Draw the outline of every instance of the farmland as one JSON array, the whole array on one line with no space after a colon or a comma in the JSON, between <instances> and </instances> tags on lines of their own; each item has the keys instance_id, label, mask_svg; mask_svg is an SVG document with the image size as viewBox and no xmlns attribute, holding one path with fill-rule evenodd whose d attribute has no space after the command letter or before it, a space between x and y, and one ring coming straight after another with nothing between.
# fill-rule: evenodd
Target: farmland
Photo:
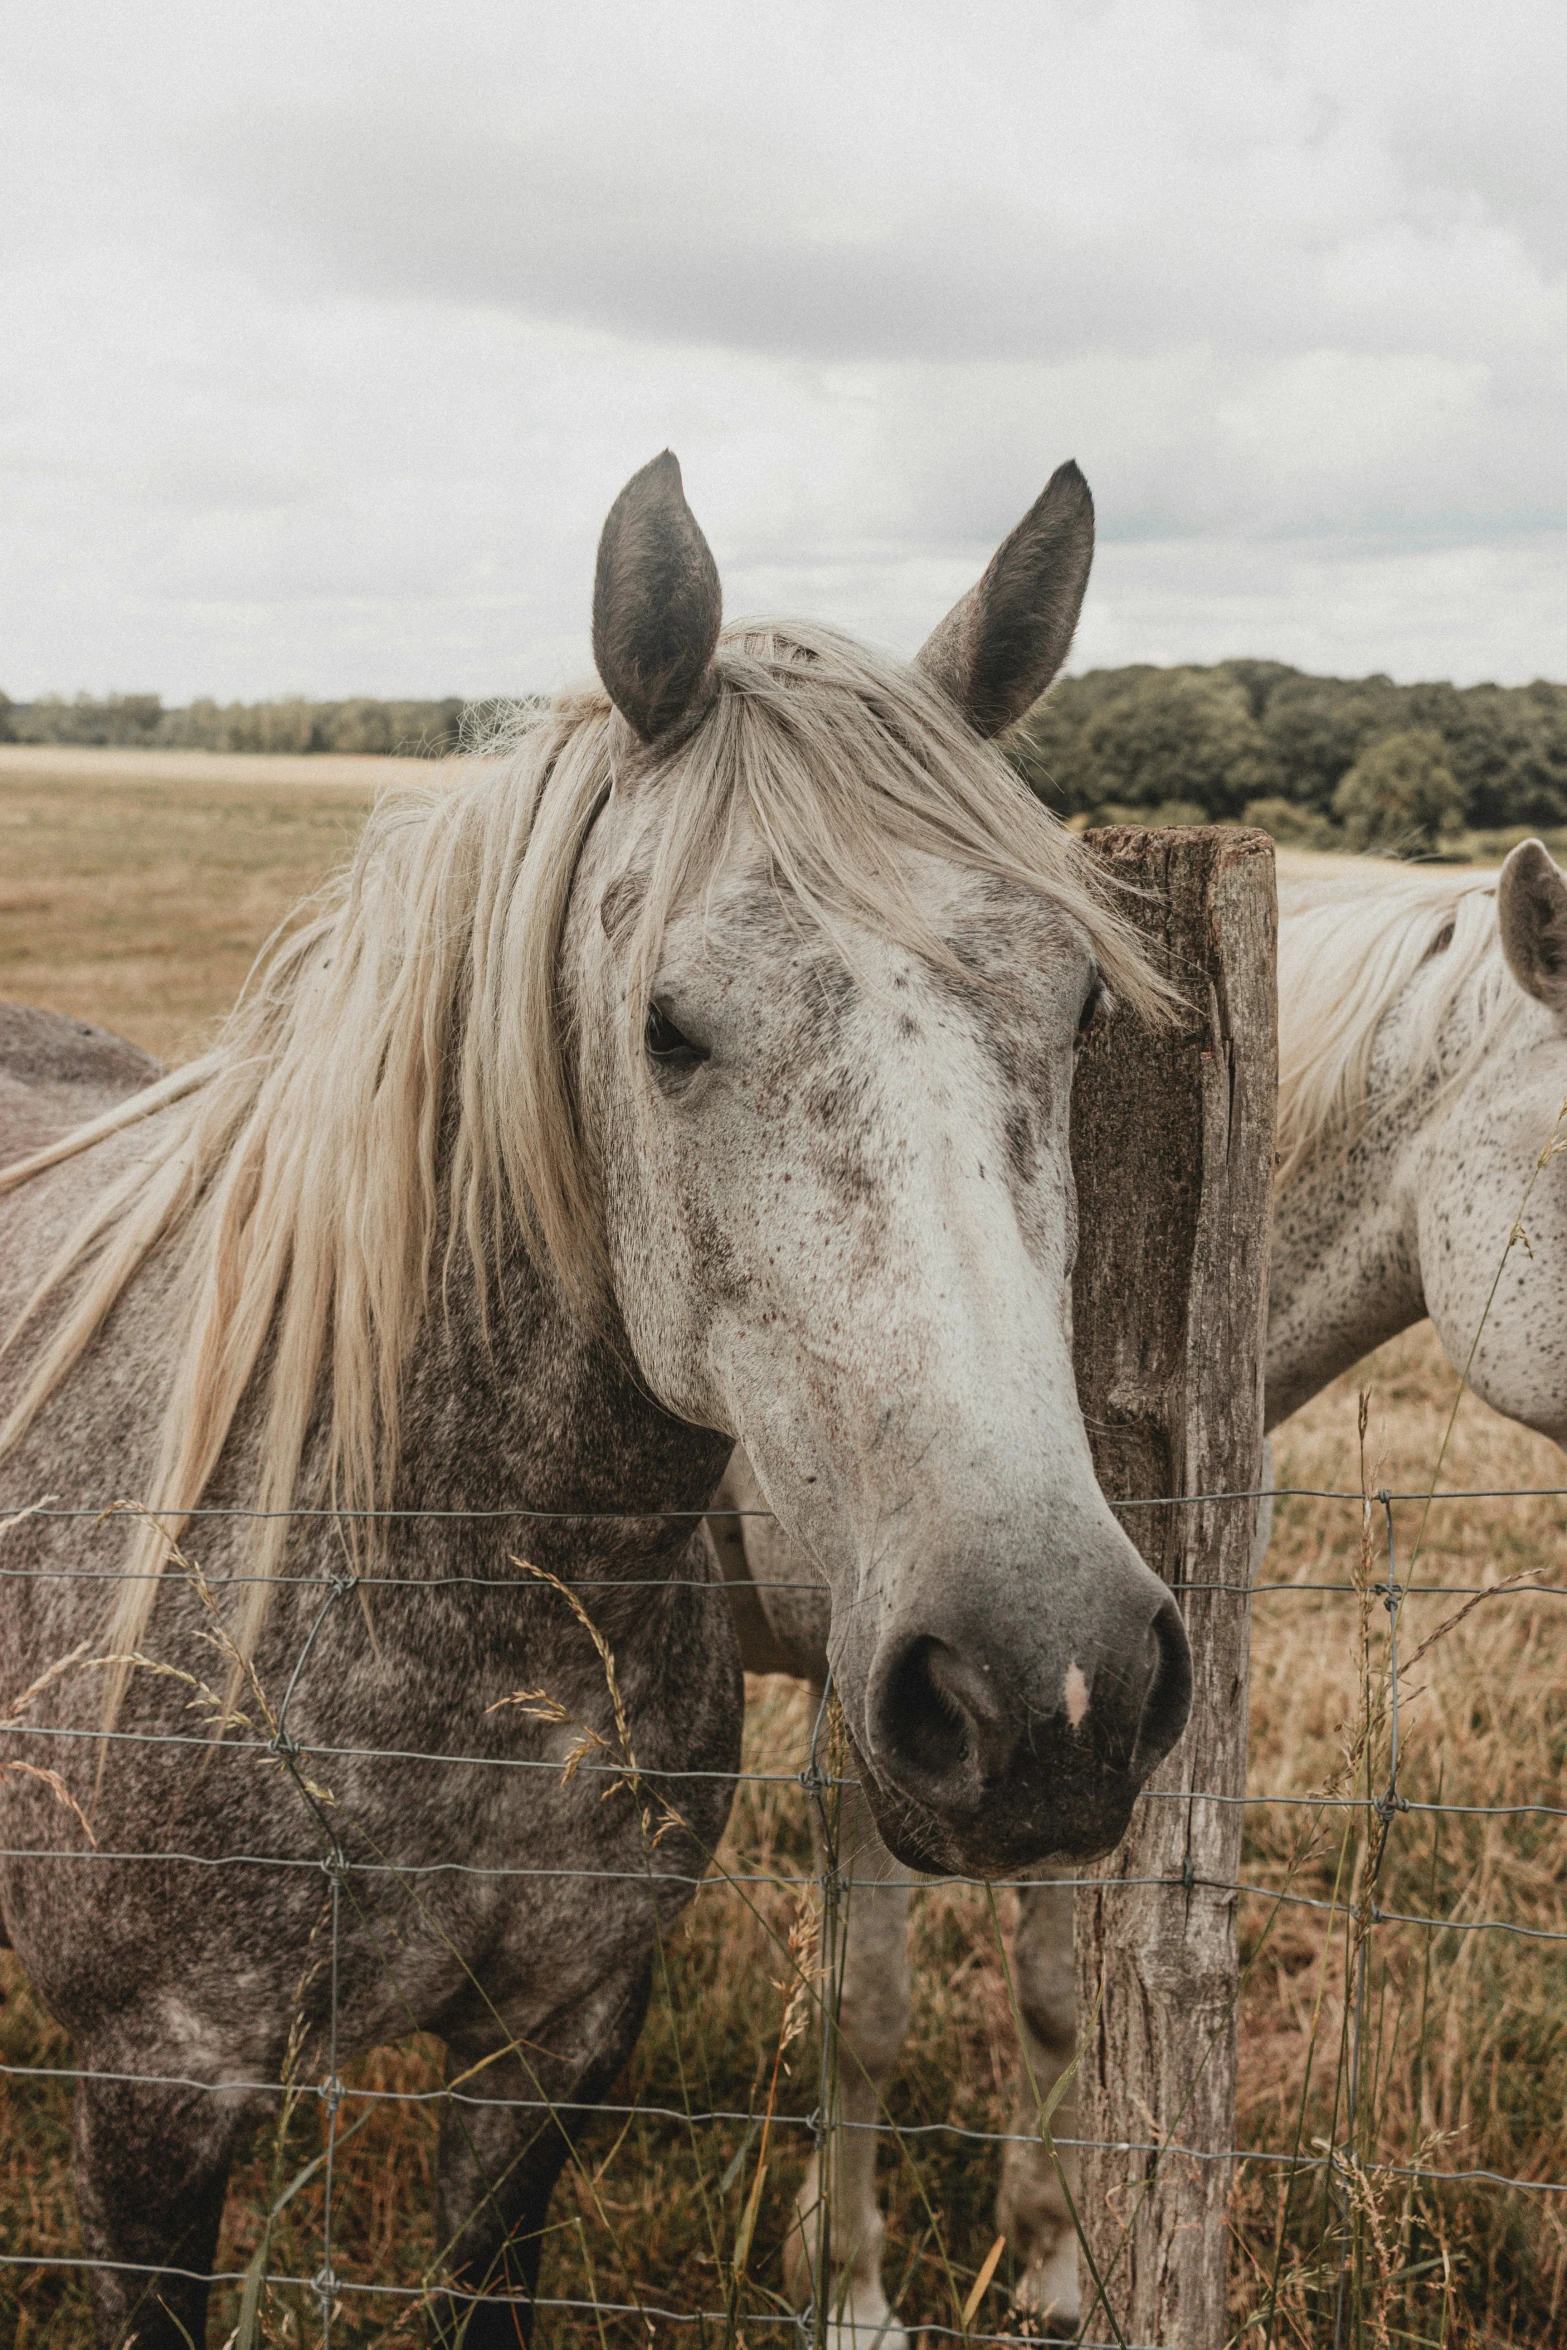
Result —
<instances>
[{"instance_id":1,"label":"farmland","mask_svg":"<svg viewBox=\"0 0 1567 2350\"><path fill-rule=\"evenodd\" d=\"M1385 1911L1458 1921L1441 1934L1397 1922L1378 1927L1370 1970L1359 2150L1360 2338L1495 2346L1554 2343L1567 2321L1567 2197L1409 2181L1377 2164L1567 2182L1567 1938L1567 1905L1559 1820L1415 1812L1395 1820L1378 1892ZM440 772L375 759L278 759L0 748L0 993L107 1023L171 1062L198 1049L275 923L346 851L376 786ZM664 1952L648 2031L612 2101L649 2112L599 2122L553 2204L542 2290L564 2298L719 2309L760 2154L753 2123L686 2124L684 2111L758 2113L777 2057L795 1893L706 1889ZM1251 1812L1243 1879L1328 1906L1243 1897L1240 2146L1280 2152L1345 2139L1346 1956L1366 1847L1361 1815L1268 1802ZM1409 1799L1473 1806L1567 1805L1567 1605L1517 1590L1464 1614L1456 1597L1408 1602L1406 1652L1436 1636L1404 1693L1402 1787ZM1359 1789L1354 1766L1385 1638L1383 1614L1347 1589L1369 1569L1356 1503L1301 1497L1283 1501L1254 1614L1251 1791L1269 1799ZM976 1889L930 1888L915 1902L916 1996L912 2036L889 2100L893 2121L1007 2128L1013 2051L1004 1958L1009 1908ZM1424 1327L1396 1341L1312 1403L1275 1440L1279 1483L1323 1490L1420 1490L1432 1477L1455 1382ZM952 2326L993 2237L994 2151L913 2136L887 2146L888 2274L907 2316ZM1245 2342L1330 2341L1343 2205L1259 2162L1243 2169L1234 2204L1233 2311ZM339 2159L334 2258L343 2276L416 2287L437 2251L430 2200L438 2102L359 2103ZM0 2253L73 2252L66 2085L9 2073L0 2107ZM1438 1504L1420 1545L1420 1580L1470 1586L1559 1572L1567 1506L1552 1494ZM321 2149L320 2109L305 2098L258 2141L232 2189L219 2267L242 2271L260 2242L262 2216ZM1558 1452L1465 1399L1441 1468L1448 1489L1548 1487L1564 1481ZM737 1877L810 1869L803 1795L777 1780L743 1787L721 1861ZM0 2287L0 2345L72 2347L88 2340L85 2293L71 2272L8 2270ZM778 2305L779 2253L800 2161L798 2132L774 2133L740 2305L760 2318ZM803 1760L810 1726L802 1692L778 1680L753 1685L747 1766L782 1774ZM10 2068L68 2065L68 2047L7 1958L0 2055ZM270 2242L272 2268L308 2280L321 2263L322 2181L315 2173L282 2206ZM361 2062L354 2088L434 2092L439 2054L417 2039ZM348 2297L336 2340L420 2340L422 2320ZM810 2038L786 2051L778 2110L803 2116L818 2102ZM315 2338L311 2296L283 2288L267 2312L271 2338L293 2346ZM600 2341L599 2320L561 2312L540 2326L544 2342ZM604 2339L646 2340L640 2319L603 2321ZM1007 2258L976 2324L1004 2314ZM1406 1569L1419 1509L1398 1513ZM1364 1461L1356 1426L1359 1394L1369 1396ZM1482 1919L1526 1932L1464 1931ZM215 2339L235 2323L232 2289Z\"/></svg>"},{"instance_id":2,"label":"farmland","mask_svg":"<svg viewBox=\"0 0 1567 2350\"><path fill-rule=\"evenodd\" d=\"M427 783L435 770L421 763L364 758L275 758L0 746L0 995L101 1021L169 1063L190 1057L239 989L257 949L289 908L347 853L379 781L408 775Z\"/></svg>"}]
</instances>

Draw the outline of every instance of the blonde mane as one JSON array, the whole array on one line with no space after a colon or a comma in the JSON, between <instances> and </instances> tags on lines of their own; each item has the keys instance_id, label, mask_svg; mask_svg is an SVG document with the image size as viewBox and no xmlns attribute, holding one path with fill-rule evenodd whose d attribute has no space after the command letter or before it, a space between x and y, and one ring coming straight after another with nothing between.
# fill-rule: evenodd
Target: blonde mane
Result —
<instances>
[{"instance_id":1,"label":"blonde mane","mask_svg":"<svg viewBox=\"0 0 1567 2350\"><path fill-rule=\"evenodd\" d=\"M69 1283L63 1310L0 1433L0 1457L14 1448L155 1252L177 1267L181 1344L166 1397L141 1529L110 1637L121 1654L139 1645L170 1543L207 1490L249 1387L258 1385L257 1472L254 1521L242 1642L254 1644L305 1481L353 1527L390 1502L398 1469L403 1368L461 1247L471 1260L482 1315L494 1310L507 1250L520 1240L585 1312L602 1293L605 1255L594 1179L575 1116L559 990L560 951L578 860L632 740L602 692L591 690L519 718L501 759L472 764L455 783L380 800L345 871L273 943L210 1053L0 1175L2 1192L143 1121L142 1147L91 1206L43 1276L2 1350L9 1351ZM1021 884L1057 904L1084 929L1111 991L1156 1016L1165 996L1079 847L925 679L824 629L738 627L720 638L716 695L696 731L635 787L666 796L632 936L625 1053L638 1054L643 1007L671 910L712 884L743 825L770 859L776 882L834 939L844 923L867 924L931 958L951 960L919 916L898 867L909 849Z\"/></svg>"},{"instance_id":2,"label":"blonde mane","mask_svg":"<svg viewBox=\"0 0 1567 2350\"><path fill-rule=\"evenodd\" d=\"M1390 1114L1437 1071L1445 1087L1460 1082L1524 1010L1526 999L1508 975L1500 950L1493 877L1462 870L1403 867L1367 860L1322 861L1281 853L1279 859L1279 1023L1278 1184L1286 1188L1311 1156L1350 1147L1376 1118ZM1412 999L1403 1071L1395 1087L1373 1094L1372 1061L1377 1031L1386 1013L1428 966L1428 978ZM1467 997L1474 1013L1457 1053L1443 1038L1454 1013Z\"/></svg>"}]
</instances>

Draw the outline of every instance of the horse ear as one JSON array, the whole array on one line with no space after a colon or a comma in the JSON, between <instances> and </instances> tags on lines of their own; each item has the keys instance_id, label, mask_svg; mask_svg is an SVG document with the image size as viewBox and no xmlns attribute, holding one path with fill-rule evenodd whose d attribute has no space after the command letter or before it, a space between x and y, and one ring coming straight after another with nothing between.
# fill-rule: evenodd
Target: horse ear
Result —
<instances>
[{"instance_id":1,"label":"horse ear","mask_svg":"<svg viewBox=\"0 0 1567 2350\"><path fill-rule=\"evenodd\" d=\"M1504 955L1514 977L1524 990L1558 1014L1567 1013L1567 879L1538 839L1522 842L1511 851L1502 868L1497 889L1499 926Z\"/></svg>"},{"instance_id":2,"label":"horse ear","mask_svg":"<svg viewBox=\"0 0 1567 2350\"><path fill-rule=\"evenodd\" d=\"M667 449L633 476L613 503L598 546L593 604L592 641L596 667L613 703L644 742L654 742L688 718L704 689L722 618L721 586L712 553L684 498L680 466Z\"/></svg>"},{"instance_id":3,"label":"horse ear","mask_svg":"<svg viewBox=\"0 0 1567 2350\"><path fill-rule=\"evenodd\" d=\"M1088 485L1074 460L1058 468L1027 515L1001 545L979 582L961 599L924 645L915 663L945 691L983 737L998 734L1022 716L1043 693L1066 658L1075 631L1094 553L1094 508Z\"/></svg>"}]
</instances>

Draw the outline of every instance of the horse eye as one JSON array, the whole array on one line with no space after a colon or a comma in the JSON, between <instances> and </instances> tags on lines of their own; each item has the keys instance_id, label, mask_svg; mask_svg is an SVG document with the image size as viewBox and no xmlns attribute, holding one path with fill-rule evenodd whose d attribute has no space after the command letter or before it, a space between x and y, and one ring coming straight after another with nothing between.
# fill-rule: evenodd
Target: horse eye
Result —
<instances>
[{"instance_id":1,"label":"horse eye","mask_svg":"<svg viewBox=\"0 0 1567 2350\"><path fill-rule=\"evenodd\" d=\"M1075 1046L1080 1046L1086 1039L1105 1000L1106 991L1102 980L1096 980L1085 1001L1077 1023Z\"/></svg>"},{"instance_id":2,"label":"horse eye","mask_svg":"<svg viewBox=\"0 0 1567 2350\"><path fill-rule=\"evenodd\" d=\"M1454 938L1456 925L1454 919L1449 919L1429 946L1425 959L1429 960L1447 951Z\"/></svg>"},{"instance_id":3,"label":"horse eye","mask_svg":"<svg viewBox=\"0 0 1567 2350\"><path fill-rule=\"evenodd\" d=\"M709 1058L709 1048L698 1045L685 1036L656 1002L649 1003L644 1036L645 1048L650 1059L662 1067L678 1069L695 1067Z\"/></svg>"}]
</instances>

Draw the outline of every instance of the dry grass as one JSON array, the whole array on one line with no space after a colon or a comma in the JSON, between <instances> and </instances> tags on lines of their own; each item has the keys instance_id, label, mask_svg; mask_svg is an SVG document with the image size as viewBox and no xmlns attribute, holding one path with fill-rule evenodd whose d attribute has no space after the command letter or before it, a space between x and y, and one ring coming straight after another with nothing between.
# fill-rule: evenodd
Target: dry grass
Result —
<instances>
[{"instance_id":1,"label":"dry grass","mask_svg":"<svg viewBox=\"0 0 1567 2350\"><path fill-rule=\"evenodd\" d=\"M1367 1815L1268 1805L1251 1813L1245 1878L1337 1905L1330 1911L1244 1898L1239 2143L1276 2151L1351 2143L1365 2166L1325 2194L1320 2171L1299 2172L1286 2198L1277 2165L1247 2165L1236 2188L1232 2302L1238 2342L1331 2344L1342 2268L1348 2344L1549 2345L1567 2333L1567 2197L1401 2181L1379 2163L1567 2180L1567 1942L1379 1923L1367 1942L1359 2101L1351 2099L1347 2002L1367 1860ZM346 844L363 797L329 787L153 779L55 788L0 768L4 844L0 987L116 1024L172 1056L221 1008L265 928ZM778 2307L781 2247L805 2137L775 2127L744 2286L731 2269L763 2142L759 2126L647 2118L599 2120L553 2203L543 2277L547 2294L763 2314ZM1369 1719L1371 1787L1386 1780L1385 1610L1343 1589L1364 1573L1358 1504L1302 1500L1281 1504L1276 1535L1255 1609L1251 1788L1274 1797L1366 1786L1357 1740ZM1567 1805L1567 1600L1516 1592L1484 1603L1436 1643L1407 1681L1401 1713L1401 1792L1418 1803ZM672 1935L649 2026L614 2102L761 2114L777 2052L796 1894L715 1886ZM982 1893L932 1888L916 1901L916 2019L890 2099L893 2121L1004 2128L1013 2049L994 1918ZM1394 1815L1375 1891L1383 1909L1567 1933L1561 1823L1537 1812L1490 1819L1411 1811ZM1417 1490L1430 1475L1453 1380L1424 1328L1393 1344L1298 1415L1277 1444L1281 1483L1359 1489L1356 1389L1370 1389L1370 1483ZM950 2324L994 2235L995 2156L952 2139L889 2138L883 2166L890 2211L888 2273L909 2316ZM417 2286L435 2255L431 2193L436 2107L381 2104L341 2151L334 2219L338 2268L349 2277ZM11 2075L0 2084L0 2253L73 2251L66 2084ZM1567 1508L1555 1499L1441 1503L1430 1516L1417 1579L1474 1585L1558 1569ZM269 2202L321 2148L321 2115L309 2102L260 2140L232 2189L221 2263L243 2268ZM805 1795L793 1783L742 1787L723 1859L737 1876L809 1868ZM70 2272L0 2271L0 2346L73 2350L90 2338L83 2287ZM1467 1401L1444 1470L1450 1487L1561 1483L1559 1454ZM747 1764L792 1769L804 1759L810 1725L802 1692L773 1681L753 1690ZM68 2064L68 2046L11 1967L0 2017L0 2056L8 2067ZM320 2177L302 2186L274 2225L273 2266L306 2279L320 2266ZM356 2087L434 2089L437 2052L415 2040L357 2066ZM560 2312L540 2322L546 2343L645 2343L645 2323ZM421 2320L347 2297L337 2340L415 2342ZM777 2110L806 2116L819 2102L815 2042L792 2047ZM303 2346L318 2330L310 2297L279 2290L266 2310L268 2338ZM1407 1601L1398 1634L1406 1659L1462 1602L1423 1596ZM1405 1569L1419 1511L1396 1511ZM977 2322L1002 2315L1006 2262ZM750 2326L753 2344L785 2339L776 2326ZM217 2316L225 2333L238 2311L232 2288Z\"/></svg>"},{"instance_id":2,"label":"dry grass","mask_svg":"<svg viewBox=\"0 0 1567 2350\"><path fill-rule=\"evenodd\" d=\"M1350 1916L1367 1868L1366 1816L1322 1814L1309 1841L1299 1814L1268 1806L1250 1814L1247 1876L1340 1905L1337 1915L1246 1903L1242 1926L1251 1963L1242 2028L1241 2141L1274 2148L1354 2137L1364 2160L1567 2182L1567 1901L1561 1820L1523 1810L1507 1818L1400 1812L1390 1825L1375 1896L1383 1910L1473 1922L1486 1918L1562 1940L1380 1923L1371 1932L1363 2014L1361 2112L1350 2116L1345 1991L1356 1939ZM1440 1595L1411 1597L1401 1612L1400 1792L1416 1806L1567 1806L1567 1600L1519 1589L1484 1602L1442 1634L1465 1602ZM1567 2329L1567 2198L1460 2185L1427 2189L1388 2179L1378 2185L1379 2229L1360 2226L1354 2246L1365 2320L1434 2340L1552 2343ZM1373 1596L1363 1651L1355 1596L1287 1590L1256 1600L1250 1781L1254 1793L1323 1788L1351 1757L1357 1724L1377 1712L1388 1617ZM1315 2342L1338 2291L1339 2221L1316 2187L1296 2186L1282 2238L1280 2189L1258 2166L1239 2198L1248 2255L1238 2273L1238 2308L1266 2304L1278 2275L1278 2342ZM1558 1497L1438 1502L1413 1565L1416 1582L1490 1586L1522 1574L1557 1580L1567 1511ZM1366 1460L1371 1486L1418 1492L1429 1480L1454 1379L1424 1327L1382 1350L1357 1376L1371 1396ZM1449 1488L1523 1487L1567 1482L1557 1450L1466 1399L1443 1474ZM1355 1578L1360 1558L1357 1507L1303 1500L1283 1507L1265 1579L1295 1585ZM1352 1377L1296 1416L1278 1448L1281 1482L1358 1487L1360 1478ZM1408 1575L1421 1509L1395 1506L1401 1573ZM1387 1722L1382 1714L1369 1770L1371 1793L1387 1786ZM1370 1570L1386 1573L1383 1515L1373 1511ZM1367 1792L1366 1766L1344 1783Z\"/></svg>"},{"instance_id":3,"label":"dry grass","mask_svg":"<svg viewBox=\"0 0 1567 2350\"><path fill-rule=\"evenodd\" d=\"M258 947L289 908L347 853L377 786L388 777L428 781L433 770L425 763L359 759L266 759L0 746L0 996L96 1020L124 1033L169 1065L189 1057L237 993Z\"/></svg>"}]
</instances>

